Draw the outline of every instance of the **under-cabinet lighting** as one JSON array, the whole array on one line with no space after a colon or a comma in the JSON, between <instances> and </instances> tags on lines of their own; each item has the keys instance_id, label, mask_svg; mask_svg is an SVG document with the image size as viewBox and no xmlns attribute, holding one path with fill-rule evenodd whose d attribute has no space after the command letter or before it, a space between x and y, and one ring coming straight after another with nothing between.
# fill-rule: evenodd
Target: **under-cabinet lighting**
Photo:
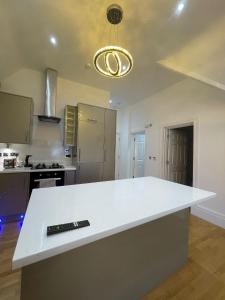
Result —
<instances>
[{"instance_id":1,"label":"under-cabinet lighting","mask_svg":"<svg viewBox=\"0 0 225 300\"><path fill-rule=\"evenodd\" d=\"M24 214L20 214L20 219L23 220L24 218Z\"/></svg>"}]
</instances>

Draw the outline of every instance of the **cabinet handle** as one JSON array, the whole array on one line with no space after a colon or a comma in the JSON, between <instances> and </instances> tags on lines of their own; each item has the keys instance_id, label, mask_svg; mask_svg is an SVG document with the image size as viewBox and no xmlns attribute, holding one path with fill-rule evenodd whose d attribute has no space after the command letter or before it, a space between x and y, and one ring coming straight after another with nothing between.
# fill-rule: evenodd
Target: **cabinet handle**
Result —
<instances>
[{"instance_id":1,"label":"cabinet handle","mask_svg":"<svg viewBox=\"0 0 225 300\"><path fill-rule=\"evenodd\" d=\"M28 142L28 131L27 129L25 137L25 141Z\"/></svg>"},{"instance_id":2,"label":"cabinet handle","mask_svg":"<svg viewBox=\"0 0 225 300\"><path fill-rule=\"evenodd\" d=\"M91 122L95 122L96 124L97 120L95 119L88 118L88 121Z\"/></svg>"},{"instance_id":3,"label":"cabinet handle","mask_svg":"<svg viewBox=\"0 0 225 300\"><path fill-rule=\"evenodd\" d=\"M106 162L106 150L104 150L104 162Z\"/></svg>"},{"instance_id":4,"label":"cabinet handle","mask_svg":"<svg viewBox=\"0 0 225 300\"><path fill-rule=\"evenodd\" d=\"M78 160L80 163L81 155L81 149L79 147L78 152Z\"/></svg>"}]
</instances>

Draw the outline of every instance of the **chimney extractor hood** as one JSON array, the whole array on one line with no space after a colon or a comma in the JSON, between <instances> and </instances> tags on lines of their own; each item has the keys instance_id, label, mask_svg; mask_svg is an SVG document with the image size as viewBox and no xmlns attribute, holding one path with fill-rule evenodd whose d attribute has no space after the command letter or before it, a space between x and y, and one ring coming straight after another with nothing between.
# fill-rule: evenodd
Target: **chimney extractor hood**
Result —
<instances>
[{"instance_id":1,"label":"chimney extractor hood","mask_svg":"<svg viewBox=\"0 0 225 300\"><path fill-rule=\"evenodd\" d=\"M57 87L57 71L52 69L46 69L46 87L45 100L44 111L44 115L39 115L38 118L41 121L56 123L59 123L61 119L57 117L56 116L56 107Z\"/></svg>"}]
</instances>

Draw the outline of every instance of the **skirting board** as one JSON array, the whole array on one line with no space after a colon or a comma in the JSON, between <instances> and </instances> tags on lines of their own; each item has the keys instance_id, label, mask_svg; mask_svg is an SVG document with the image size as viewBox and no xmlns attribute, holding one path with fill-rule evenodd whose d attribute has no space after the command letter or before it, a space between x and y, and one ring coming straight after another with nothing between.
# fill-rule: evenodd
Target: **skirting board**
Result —
<instances>
[{"instance_id":1,"label":"skirting board","mask_svg":"<svg viewBox=\"0 0 225 300\"><path fill-rule=\"evenodd\" d=\"M194 205L191 209L191 213L194 215L207 221L221 227L225 229L225 215L214 211L212 210L199 205L195 206Z\"/></svg>"}]
</instances>

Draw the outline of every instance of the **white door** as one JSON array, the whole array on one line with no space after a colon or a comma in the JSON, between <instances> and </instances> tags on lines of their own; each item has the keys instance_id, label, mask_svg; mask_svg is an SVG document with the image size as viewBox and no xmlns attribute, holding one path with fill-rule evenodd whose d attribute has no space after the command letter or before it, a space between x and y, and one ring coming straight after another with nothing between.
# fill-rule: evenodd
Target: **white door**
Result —
<instances>
[{"instance_id":1,"label":"white door","mask_svg":"<svg viewBox=\"0 0 225 300\"><path fill-rule=\"evenodd\" d=\"M139 177L143 177L144 175L144 171L145 153L145 135L143 134L135 134L134 137L134 141L133 146L134 144L133 157L133 178Z\"/></svg>"},{"instance_id":2,"label":"white door","mask_svg":"<svg viewBox=\"0 0 225 300\"><path fill-rule=\"evenodd\" d=\"M168 147L167 150L167 159L166 163L167 167L167 179L171 181L183 184L185 184L187 179L187 157L188 145L187 136L185 133L178 129L169 129L168 132L167 139L168 139L167 143Z\"/></svg>"}]
</instances>

